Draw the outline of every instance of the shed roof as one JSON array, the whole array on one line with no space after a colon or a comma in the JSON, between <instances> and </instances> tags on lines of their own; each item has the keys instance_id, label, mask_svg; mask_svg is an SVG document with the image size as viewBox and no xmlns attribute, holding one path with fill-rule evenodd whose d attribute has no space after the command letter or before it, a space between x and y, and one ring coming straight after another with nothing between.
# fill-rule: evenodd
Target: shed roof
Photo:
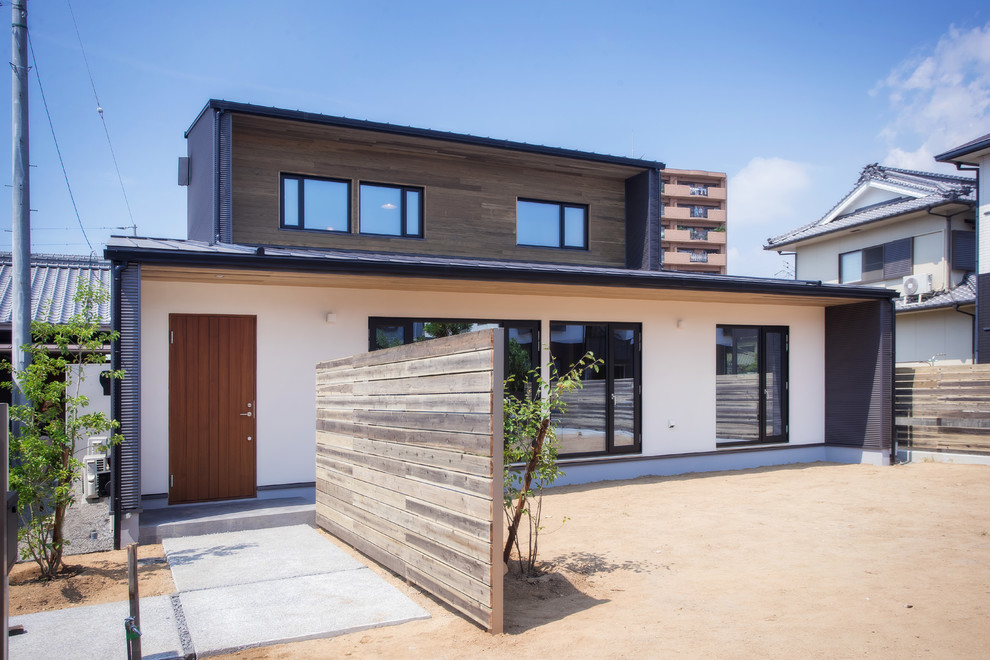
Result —
<instances>
[{"instance_id":1,"label":"shed roof","mask_svg":"<svg viewBox=\"0 0 990 660\"><path fill-rule=\"evenodd\" d=\"M893 298L897 292L882 288L825 284L817 282L662 271L647 271L622 268L470 258L457 258L420 255L229 244L213 244L190 240L113 236L108 243L105 256L116 262L133 262L179 267L224 268L260 271L271 276L278 272L325 273L365 276L381 276L585 286L640 289L720 292L726 294L756 294L824 299L861 300Z\"/></svg>"},{"instance_id":2,"label":"shed roof","mask_svg":"<svg viewBox=\"0 0 990 660\"><path fill-rule=\"evenodd\" d=\"M570 149L485 137L363 120L221 100L211 99L196 118L194 126L209 109L319 124L431 139L515 151L639 168L664 169L665 165L661 162L635 158L609 155ZM187 138L192 127L185 132Z\"/></svg>"},{"instance_id":3,"label":"shed roof","mask_svg":"<svg viewBox=\"0 0 990 660\"><path fill-rule=\"evenodd\" d=\"M873 164L864 167L856 184L850 192L822 217L815 221L767 240L766 250L776 250L795 243L859 226L931 209L954 203L971 206L976 202L975 180L971 177L897 169ZM836 211L859 190L872 182L885 185L904 191L903 195L875 204L860 208L848 213L836 215Z\"/></svg>"},{"instance_id":4,"label":"shed roof","mask_svg":"<svg viewBox=\"0 0 990 660\"><path fill-rule=\"evenodd\" d=\"M990 133L984 135L936 156L935 160L941 162L949 162L974 165L978 164L978 157L986 156L990 151Z\"/></svg>"},{"instance_id":5,"label":"shed roof","mask_svg":"<svg viewBox=\"0 0 990 660\"><path fill-rule=\"evenodd\" d=\"M31 301L33 321L47 321L53 323L64 323L83 310L72 300L81 285L98 286L110 291L110 262L100 258L71 255L47 254L31 254ZM12 256L10 252L0 252L0 325L9 327L12 320L13 292L13 279ZM110 305L109 301L99 307L100 325L110 327Z\"/></svg>"}]
</instances>

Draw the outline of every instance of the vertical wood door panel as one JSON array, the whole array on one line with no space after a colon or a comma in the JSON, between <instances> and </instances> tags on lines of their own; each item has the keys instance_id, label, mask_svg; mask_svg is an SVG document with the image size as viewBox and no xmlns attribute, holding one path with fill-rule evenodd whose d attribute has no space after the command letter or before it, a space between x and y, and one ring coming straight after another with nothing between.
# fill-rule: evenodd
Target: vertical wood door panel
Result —
<instances>
[{"instance_id":1,"label":"vertical wood door panel","mask_svg":"<svg viewBox=\"0 0 990 660\"><path fill-rule=\"evenodd\" d=\"M189 315L171 314L170 318L169 395L169 503L175 503L253 497L256 493L256 416L255 403L256 381L256 318L251 316Z\"/></svg>"}]
</instances>

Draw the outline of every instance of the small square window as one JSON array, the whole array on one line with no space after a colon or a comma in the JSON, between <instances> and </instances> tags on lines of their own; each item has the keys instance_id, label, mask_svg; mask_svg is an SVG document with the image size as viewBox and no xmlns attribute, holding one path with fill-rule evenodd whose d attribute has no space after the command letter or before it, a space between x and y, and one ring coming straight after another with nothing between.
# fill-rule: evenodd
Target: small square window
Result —
<instances>
[{"instance_id":1,"label":"small square window","mask_svg":"<svg viewBox=\"0 0 990 660\"><path fill-rule=\"evenodd\" d=\"M422 216L423 212L422 189L409 187L378 184L360 183L360 233L365 234L404 237L423 237Z\"/></svg>"},{"instance_id":2,"label":"small square window","mask_svg":"<svg viewBox=\"0 0 990 660\"><path fill-rule=\"evenodd\" d=\"M588 233L588 215L586 206L569 204L518 199L517 204L517 245L574 249L587 249Z\"/></svg>"}]
</instances>

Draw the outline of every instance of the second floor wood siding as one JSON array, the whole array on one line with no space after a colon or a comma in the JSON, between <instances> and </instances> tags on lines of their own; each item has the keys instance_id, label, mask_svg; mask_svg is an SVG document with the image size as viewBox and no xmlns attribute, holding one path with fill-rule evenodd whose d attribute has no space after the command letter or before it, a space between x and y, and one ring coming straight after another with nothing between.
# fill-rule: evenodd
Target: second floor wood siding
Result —
<instances>
[{"instance_id":1,"label":"second floor wood siding","mask_svg":"<svg viewBox=\"0 0 990 660\"><path fill-rule=\"evenodd\" d=\"M235 243L408 253L624 267L626 263L626 179L643 171L637 168L425 138L235 113L232 128L232 238ZM280 176L286 174L350 181L351 232L343 233L280 228L281 197ZM588 250L518 246L516 242L516 203L519 198L583 205L588 209ZM358 234L360 183L393 184L423 189L423 239Z\"/></svg>"}]
</instances>

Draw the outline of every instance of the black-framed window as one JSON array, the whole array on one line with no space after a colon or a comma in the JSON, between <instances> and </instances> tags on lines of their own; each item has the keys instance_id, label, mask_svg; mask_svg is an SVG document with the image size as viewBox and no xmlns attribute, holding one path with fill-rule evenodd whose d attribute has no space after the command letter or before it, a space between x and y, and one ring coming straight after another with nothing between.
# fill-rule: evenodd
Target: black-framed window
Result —
<instances>
[{"instance_id":1,"label":"black-framed window","mask_svg":"<svg viewBox=\"0 0 990 660\"><path fill-rule=\"evenodd\" d=\"M529 372L540 364L540 322L528 320L500 320L440 318L378 317L369 317L369 351L377 350L445 336L456 335L486 329L500 327L506 329L505 378L512 376L513 380L508 387L507 392L517 396L528 395L533 391Z\"/></svg>"},{"instance_id":2,"label":"black-framed window","mask_svg":"<svg viewBox=\"0 0 990 660\"><path fill-rule=\"evenodd\" d=\"M788 343L788 328L779 326L756 326L720 325L716 328L716 442L718 447L765 443L788 443Z\"/></svg>"},{"instance_id":3,"label":"black-framed window","mask_svg":"<svg viewBox=\"0 0 990 660\"><path fill-rule=\"evenodd\" d=\"M839 283L850 283L871 282L897 278L913 274L913 238L907 238L840 254L839 259Z\"/></svg>"},{"instance_id":4,"label":"black-framed window","mask_svg":"<svg viewBox=\"0 0 990 660\"><path fill-rule=\"evenodd\" d=\"M359 232L363 234L418 238L423 238L423 200L424 196L422 188L386 184L361 182L359 187L360 195L360 209Z\"/></svg>"},{"instance_id":5,"label":"black-framed window","mask_svg":"<svg viewBox=\"0 0 990 660\"><path fill-rule=\"evenodd\" d=\"M569 249L588 249L588 207L584 205L524 199L519 198L517 202L517 245Z\"/></svg>"},{"instance_id":6,"label":"black-framed window","mask_svg":"<svg viewBox=\"0 0 990 660\"><path fill-rule=\"evenodd\" d=\"M641 325L633 323L595 323L550 321L550 351L559 372L563 372L590 351L605 364L597 371L589 369L582 374L582 388L561 395L567 410L558 416L555 425L560 455L570 457L636 453L641 451Z\"/></svg>"},{"instance_id":7,"label":"black-framed window","mask_svg":"<svg viewBox=\"0 0 990 660\"><path fill-rule=\"evenodd\" d=\"M283 229L328 231L338 233L346 233L350 231L350 182L346 180L330 179L291 174L281 174L281 202L280 225Z\"/></svg>"}]
</instances>

